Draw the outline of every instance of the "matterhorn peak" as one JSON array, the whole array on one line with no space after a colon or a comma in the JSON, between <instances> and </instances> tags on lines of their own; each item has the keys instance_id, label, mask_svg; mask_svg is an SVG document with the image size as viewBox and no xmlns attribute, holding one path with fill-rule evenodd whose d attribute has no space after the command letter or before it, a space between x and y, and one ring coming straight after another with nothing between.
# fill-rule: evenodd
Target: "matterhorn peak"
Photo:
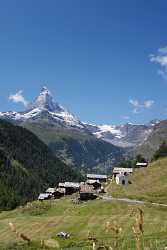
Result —
<instances>
[{"instance_id":1,"label":"matterhorn peak","mask_svg":"<svg viewBox=\"0 0 167 250\"><path fill-rule=\"evenodd\" d=\"M28 120L32 122L33 121L37 122L38 120L40 123L43 118L52 124L54 124L59 127L61 126L68 127L76 127L80 129L84 129L84 125L71 113L63 107L57 102L54 99L51 93L45 85L41 90L39 94L35 99L28 107L24 112L0 112L0 118L4 117L6 119L17 120L17 122L24 122Z\"/></svg>"},{"instance_id":2,"label":"matterhorn peak","mask_svg":"<svg viewBox=\"0 0 167 250\"><path fill-rule=\"evenodd\" d=\"M49 94L50 95L51 94L47 87L45 86L44 85L41 89L40 95L41 94Z\"/></svg>"},{"instance_id":3,"label":"matterhorn peak","mask_svg":"<svg viewBox=\"0 0 167 250\"><path fill-rule=\"evenodd\" d=\"M65 110L59 105L59 104L55 102L53 98L51 93L45 85L41 90L39 95L36 98L34 102L29 105L28 109L33 109L46 110L50 112L61 112Z\"/></svg>"}]
</instances>

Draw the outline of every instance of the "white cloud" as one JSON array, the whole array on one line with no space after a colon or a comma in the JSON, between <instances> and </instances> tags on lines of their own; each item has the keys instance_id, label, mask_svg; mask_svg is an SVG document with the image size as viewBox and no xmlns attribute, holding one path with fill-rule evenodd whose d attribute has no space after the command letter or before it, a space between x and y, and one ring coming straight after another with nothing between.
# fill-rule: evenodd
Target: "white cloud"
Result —
<instances>
[{"instance_id":1,"label":"white cloud","mask_svg":"<svg viewBox=\"0 0 167 250\"><path fill-rule=\"evenodd\" d=\"M28 104L28 102L24 97L22 94L23 91L21 90L19 91L15 94L11 94L9 97L9 101L10 100L16 103L22 103L26 108Z\"/></svg>"},{"instance_id":2,"label":"white cloud","mask_svg":"<svg viewBox=\"0 0 167 250\"><path fill-rule=\"evenodd\" d=\"M135 107L137 108L140 107L139 101L135 99L136 100L131 99L130 101L129 99L130 104L131 104Z\"/></svg>"},{"instance_id":3,"label":"white cloud","mask_svg":"<svg viewBox=\"0 0 167 250\"><path fill-rule=\"evenodd\" d=\"M132 106L133 107L132 112L136 114L139 113L140 113L141 109L149 109L153 106L154 102L153 100L147 100L142 103L141 103L136 99L130 99L129 102Z\"/></svg>"},{"instance_id":4,"label":"white cloud","mask_svg":"<svg viewBox=\"0 0 167 250\"><path fill-rule=\"evenodd\" d=\"M139 108L140 110L141 105L138 100L134 99L130 99L129 102L133 107L133 108L132 112L135 113L139 113Z\"/></svg>"},{"instance_id":5,"label":"white cloud","mask_svg":"<svg viewBox=\"0 0 167 250\"><path fill-rule=\"evenodd\" d=\"M148 109L152 107L154 103L154 101L152 100L146 100L143 105L143 107L147 108Z\"/></svg>"},{"instance_id":6,"label":"white cloud","mask_svg":"<svg viewBox=\"0 0 167 250\"><path fill-rule=\"evenodd\" d=\"M150 60L151 62L159 64L160 68L158 71L158 74L162 75L163 77L167 78L167 45L166 47L160 48L158 49L157 54L153 55L155 54L152 54L148 57L150 57Z\"/></svg>"}]
</instances>

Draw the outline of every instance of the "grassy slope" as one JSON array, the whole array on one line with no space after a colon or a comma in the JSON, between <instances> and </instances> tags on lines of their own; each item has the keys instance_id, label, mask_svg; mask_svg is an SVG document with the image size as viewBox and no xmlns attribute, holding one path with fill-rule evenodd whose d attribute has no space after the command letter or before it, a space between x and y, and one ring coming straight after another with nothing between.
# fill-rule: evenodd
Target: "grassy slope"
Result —
<instances>
[{"instance_id":1,"label":"grassy slope","mask_svg":"<svg viewBox=\"0 0 167 250\"><path fill-rule=\"evenodd\" d=\"M167 158L164 158L152 163L147 167L149 168L136 170L135 171L129 178L132 184L130 184L126 186L120 186L115 184L115 182L109 185L108 192L114 197L125 197L132 198L149 201L154 202L163 203L167 204L167 180L166 182L167 174Z\"/></svg>"},{"instance_id":2,"label":"grassy slope","mask_svg":"<svg viewBox=\"0 0 167 250\"><path fill-rule=\"evenodd\" d=\"M99 240L112 245L114 235L113 231L106 232L105 227L107 221L114 222L122 228L122 232L119 236L124 239L119 242L129 246L127 247L121 245L119 249L134 249L134 236L132 232L132 226L135 222L135 217L131 215L131 210L135 205L129 205L125 203L98 200L76 205L73 204L70 198L64 198L57 201L39 203L35 201L31 207L26 209L24 208L19 208L10 212L4 212L0 214L0 245L20 241L15 235L15 233L11 232L7 223L11 222L15 225L18 231L25 234L35 241L39 241L45 239L55 238L58 240L60 247L65 247L81 245L89 245L87 240L88 232L90 232ZM151 207L141 205L144 212L144 232L145 238L150 239L152 243L154 239L165 239L167 231L167 208ZM60 231L65 231L70 233L71 235L70 239L66 240L60 240L56 238L56 234ZM152 247L147 249L153 249ZM166 244L167 246L167 239Z\"/></svg>"}]
</instances>

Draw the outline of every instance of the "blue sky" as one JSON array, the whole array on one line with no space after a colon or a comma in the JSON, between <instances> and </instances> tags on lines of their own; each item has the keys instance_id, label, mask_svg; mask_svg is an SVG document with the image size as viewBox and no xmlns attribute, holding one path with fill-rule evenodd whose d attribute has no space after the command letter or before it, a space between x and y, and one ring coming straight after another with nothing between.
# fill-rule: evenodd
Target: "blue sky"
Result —
<instances>
[{"instance_id":1,"label":"blue sky","mask_svg":"<svg viewBox=\"0 0 167 250\"><path fill-rule=\"evenodd\" d=\"M73 112L83 121L95 123L119 124L129 121L135 123L143 123L155 118L167 119L167 34L166 30L167 22L167 2L163 0L152 0L148 1L142 0L83 0L28 0L0 1L0 107L1 111L25 109L23 103L15 103L8 99L10 95L22 90L22 94L27 101L32 101L43 85L47 85L56 100Z\"/></svg>"}]
</instances>

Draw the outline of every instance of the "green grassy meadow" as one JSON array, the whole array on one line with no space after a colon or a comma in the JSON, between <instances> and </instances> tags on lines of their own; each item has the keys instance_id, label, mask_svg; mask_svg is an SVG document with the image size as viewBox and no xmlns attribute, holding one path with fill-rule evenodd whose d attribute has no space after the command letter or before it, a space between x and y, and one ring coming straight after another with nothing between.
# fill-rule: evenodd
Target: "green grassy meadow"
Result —
<instances>
[{"instance_id":1,"label":"green grassy meadow","mask_svg":"<svg viewBox=\"0 0 167 250\"><path fill-rule=\"evenodd\" d=\"M135 223L135 216L132 212L133 209L135 211L138 206L121 202L97 200L79 204L73 204L70 196L57 201L35 202L28 206L24 207L8 212L2 212L0 215L0 249L49 249L44 246L42 247L40 242L44 240L55 239L57 246L61 249L70 248L74 250L81 249L92 249L91 247L92 243L88 240L88 235L95 237L98 241L97 245L105 245L114 247L117 243L118 245L116 249L135 249L135 237L132 230L132 227ZM167 246L167 208L162 208L160 207L140 205L140 207L144 213L144 235L141 242L146 246L151 247L151 243L155 248L147 248L150 249L163 249L158 247ZM9 222L12 222L18 232L22 233L31 239L33 243L28 246L13 232L9 229ZM118 236L113 230L106 231L106 225L107 222L122 229ZM56 235L60 231L70 232L71 236L69 239L59 239Z\"/></svg>"}]
</instances>

